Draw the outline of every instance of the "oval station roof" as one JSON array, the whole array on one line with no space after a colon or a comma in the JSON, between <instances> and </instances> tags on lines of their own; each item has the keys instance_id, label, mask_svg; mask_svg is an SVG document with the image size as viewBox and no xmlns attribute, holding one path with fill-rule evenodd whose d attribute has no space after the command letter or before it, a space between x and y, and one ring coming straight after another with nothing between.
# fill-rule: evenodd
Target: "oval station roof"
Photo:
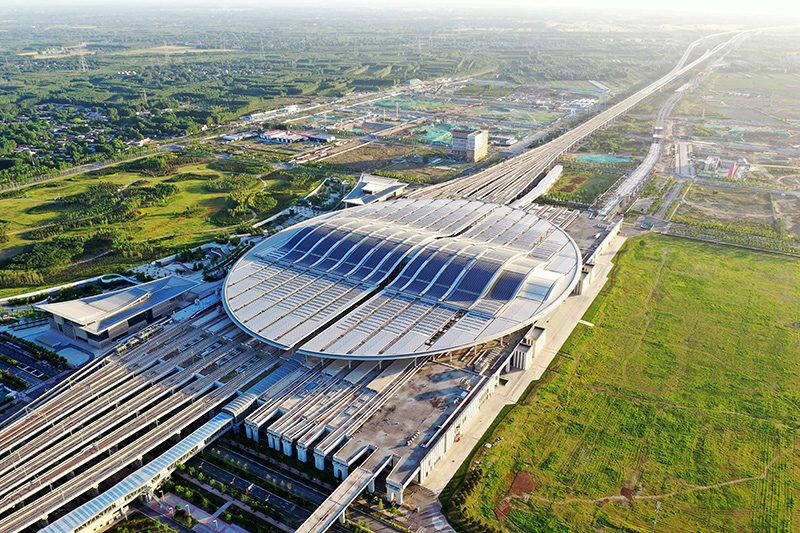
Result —
<instances>
[{"instance_id":1,"label":"oval station roof","mask_svg":"<svg viewBox=\"0 0 800 533\"><path fill-rule=\"evenodd\" d=\"M571 293L581 274L581 254L575 242L558 226L520 209L476 201L445 199L403 199L344 210L307 220L264 240L238 261L225 280L223 302L230 317L250 334L272 345L309 355L355 359L388 359L440 353L479 344L519 330L551 311Z\"/></svg>"}]
</instances>

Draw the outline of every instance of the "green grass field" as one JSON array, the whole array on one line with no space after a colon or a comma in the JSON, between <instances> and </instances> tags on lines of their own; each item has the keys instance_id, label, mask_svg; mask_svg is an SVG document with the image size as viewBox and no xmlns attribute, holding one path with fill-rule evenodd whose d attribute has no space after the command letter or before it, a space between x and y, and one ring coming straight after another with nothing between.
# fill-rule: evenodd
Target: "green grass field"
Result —
<instances>
[{"instance_id":1,"label":"green grass field","mask_svg":"<svg viewBox=\"0 0 800 533\"><path fill-rule=\"evenodd\" d=\"M235 174L219 169L220 161L196 164L184 164L173 168L169 174L156 177L137 172L122 171L100 176L91 173L28 187L18 197L0 199L0 221L8 239L0 245L0 268L9 268L9 262L37 242L43 242L33 231L69 221L71 207L66 207L59 199L74 196L101 182L110 183L121 189L125 187L153 187L163 183L177 186L177 193L164 200L140 208L135 219L108 223L100 221L91 225L56 231L55 236L88 235L106 228L125 228L130 242L149 242L162 255L191 246L211 241L225 227L238 225L222 222L215 217L227 207L229 194L228 189L214 189L203 176L218 178ZM112 253L100 256L96 253L73 258L74 264L58 265L42 271L45 286L57 284L99 274L122 271L145 260L140 257L126 255L116 250ZM307 194L318 184L322 177L304 184L298 188L293 185L288 174L271 173L272 178L263 181L255 179L243 193L247 194L263 190L276 200L277 205L270 211L256 213L255 218L261 219L288 206L294 198ZM0 291L0 297L21 293L33 288L25 285L4 283ZM182 174L194 175L188 179L175 177ZM271 167L264 167L264 174L271 172ZM250 207L246 214L249 219L253 211Z\"/></svg>"},{"instance_id":2,"label":"green grass field","mask_svg":"<svg viewBox=\"0 0 800 533\"><path fill-rule=\"evenodd\" d=\"M171 179L172 175L154 178L137 173L122 172L100 178L76 177L27 188L23 197L0 200L0 219L6 222L5 226L10 238L0 252L0 259L5 259L13 255L28 242L26 232L38 227L62 221L61 213L54 209L50 209L58 198L74 195L86 189L88 185L99 181L110 182L123 187L130 184L153 186ZM138 240L143 240L214 229L219 227L211 218L223 206L228 192L210 191L205 188L202 181L189 180L176 183L179 193L161 205L155 205L142 209L145 216L136 222ZM181 166L180 172L213 173L204 165ZM177 221L185 209L193 205L202 211L199 215Z\"/></svg>"},{"instance_id":3,"label":"green grass field","mask_svg":"<svg viewBox=\"0 0 800 533\"><path fill-rule=\"evenodd\" d=\"M578 162L573 165L566 165L560 177L545 197L557 200L591 204L601 195L614 185L626 171L626 166L614 167L598 163Z\"/></svg>"},{"instance_id":4,"label":"green grass field","mask_svg":"<svg viewBox=\"0 0 800 533\"><path fill-rule=\"evenodd\" d=\"M471 461L480 461L481 480L452 500L460 508L450 516L475 531L503 530L532 532L557 531L651 531L656 502L661 502L657 531L684 532L799 532L797 493L800 487L797 427L800 423L800 262L787 258L659 236L629 240L618 255L611 279L584 318L596 327L579 325L564 346L551 371L529 397L508 413L488 439L496 444L490 449L482 448ZM510 498L507 493L517 472L529 472L537 486L529 497ZM503 522L497 520L494 509L506 500L514 508ZM630 489L632 502L620 494Z\"/></svg>"}]
</instances>

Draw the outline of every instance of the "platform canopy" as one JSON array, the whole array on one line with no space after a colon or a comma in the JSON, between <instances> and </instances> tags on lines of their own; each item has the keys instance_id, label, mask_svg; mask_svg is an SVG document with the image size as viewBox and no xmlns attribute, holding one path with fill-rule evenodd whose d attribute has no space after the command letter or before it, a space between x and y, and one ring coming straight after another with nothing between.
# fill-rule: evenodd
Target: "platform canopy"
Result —
<instances>
[{"instance_id":1,"label":"platform canopy","mask_svg":"<svg viewBox=\"0 0 800 533\"><path fill-rule=\"evenodd\" d=\"M445 199L403 199L344 210L305 221L264 240L244 256L232 269L225 282L223 303L230 317L250 334L272 345L309 355L357 359L388 359L440 353L476 345L516 331L550 312L568 296L579 280L582 256L575 242L559 227L524 210L476 201Z\"/></svg>"}]
</instances>

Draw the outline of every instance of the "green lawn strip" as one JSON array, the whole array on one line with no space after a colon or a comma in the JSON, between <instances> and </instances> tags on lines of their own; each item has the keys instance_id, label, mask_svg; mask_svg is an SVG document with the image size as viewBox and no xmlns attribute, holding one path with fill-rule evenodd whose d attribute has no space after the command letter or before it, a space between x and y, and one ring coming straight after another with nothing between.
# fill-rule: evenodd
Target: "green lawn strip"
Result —
<instances>
[{"instance_id":1,"label":"green lawn strip","mask_svg":"<svg viewBox=\"0 0 800 533\"><path fill-rule=\"evenodd\" d=\"M125 519L117 523L108 530L108 533L166 533L175 531L153 519L136 512Z\"/></svg>"}]
</instances>

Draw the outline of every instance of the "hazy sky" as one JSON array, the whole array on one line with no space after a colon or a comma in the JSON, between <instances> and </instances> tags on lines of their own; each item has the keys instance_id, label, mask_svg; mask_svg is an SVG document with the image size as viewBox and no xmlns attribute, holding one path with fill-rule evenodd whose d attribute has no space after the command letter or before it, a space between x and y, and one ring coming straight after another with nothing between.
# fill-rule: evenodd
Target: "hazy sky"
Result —
<instances>
[{"instance_id":1,"label":"hazy sky","mask_svg":"<svg viewBox=\"0 0 800 533\"><path fill-rule=\"evenodd\" d=\"M435 7L458 8L466 5L490 8L496 6L557 9L581 8L608 9L655 10L670 12L722 13L727 14L741 13L800 17L800 0L670 0L666 1L630 0L329 0L296 0L290 4L283 0L124 0L70 0L69 4L60 0L28 0L22 4L11 0L0 0L0 12L5 8L13 9L23 7L33 8L54 5L64 8L68 6L82 7L87 6L119 6L132 7L138 4L159 8L179 7L184 8L193 6L218 9L255 8L262 6L285 6L293 5L300 9L307 8L311 5L318 5L335 10L337 6L362 4L373 11L383 6L412 8L417 7Z\"/></svg>"}]
</instances>

